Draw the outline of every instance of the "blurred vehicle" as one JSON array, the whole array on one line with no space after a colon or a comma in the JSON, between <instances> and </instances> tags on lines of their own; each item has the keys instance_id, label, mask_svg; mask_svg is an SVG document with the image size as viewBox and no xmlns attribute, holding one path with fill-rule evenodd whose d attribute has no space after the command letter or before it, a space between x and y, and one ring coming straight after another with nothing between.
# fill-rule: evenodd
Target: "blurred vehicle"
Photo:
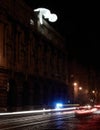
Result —
<instances>
[{"instance_id":1,"label":"blurred vehicle","mask_svg":"<svg viewBox=\"0 0 100 130\"><path fill-rule=\"evenodd\" d=\"M100 105L94 105L94 108L100 109Z\"/></svg>"},{"instance_id":2,"label":"blurred vehicle","mask_svg":"<svg viewBox=\"0 0 100 130\"><path fill-rule=\"evenodd\" d=\"M93 113L94 112L98 109L97 108L93 108L90 106L84 106L82 107L78 107L75 111L75 115L76 117L80 117L91 116Z\"/></svg>"}]
</instances>

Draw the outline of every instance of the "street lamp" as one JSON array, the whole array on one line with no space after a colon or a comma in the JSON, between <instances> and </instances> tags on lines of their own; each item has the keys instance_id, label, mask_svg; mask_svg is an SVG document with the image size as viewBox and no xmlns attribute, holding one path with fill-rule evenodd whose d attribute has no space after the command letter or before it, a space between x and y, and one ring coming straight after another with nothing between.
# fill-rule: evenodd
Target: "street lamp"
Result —
<instances>
[{"instance_id":1,"label":"street lamp","mask_svg":"<svg viewBox=\"0 0 100 130\"><path fill-rule=\"evenodd\" d=\"M77 82L75 82L73 83L74 89L74 102L77 102L78 90L78 86Z\"/></svg>"},{"instance_id":2,"label":"street lamp","mask_svg":"<svg viewBox=\"0 0 100 130\"><path fill-rule=\"evenodd\" d=\"M79 90L82 90L82 87L79 87Z\"/></svg>"},{"instance_id":3,"label":"street lamp","mask_svg":"<svg viewBox=\"0 0 100 130\"><path fill-rule=\"evenodd\" d=\"M77 83L75 82L72 84L75 86L77 86Z\"/></svg>"},{"instance_id":4,"label":"street lamp","mask_svg":"<svg viewBox=\"0 0 100 130\"><path fill-rule=\"evenodd\" d=\"M93 89L92 93L95 94L95 91Z\"/></svg>"}]
</instances>

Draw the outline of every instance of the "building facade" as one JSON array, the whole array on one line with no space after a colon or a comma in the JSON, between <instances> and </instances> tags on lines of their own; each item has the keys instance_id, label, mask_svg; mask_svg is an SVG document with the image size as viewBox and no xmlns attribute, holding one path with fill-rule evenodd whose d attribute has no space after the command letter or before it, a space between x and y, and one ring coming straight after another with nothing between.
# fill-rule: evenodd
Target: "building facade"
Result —
<instances>
[{"instance_id":1,"label":"building facade","mask_svg":"<svg viewBox=\"0 0 100 130\"><path fill-rule=\"evenodd\" d=\"M64 39L43 19L43 25L40 24L37 15L33 13L33 10L26 5L22 0L0 0L0 109L5 111L6 110L11 111L36 109L35 108L46 106L52 106L53 102L58 101L64 100L66 101L68 97L67 75L67 54L64 45Z\"/></svg>"}]
</instances>

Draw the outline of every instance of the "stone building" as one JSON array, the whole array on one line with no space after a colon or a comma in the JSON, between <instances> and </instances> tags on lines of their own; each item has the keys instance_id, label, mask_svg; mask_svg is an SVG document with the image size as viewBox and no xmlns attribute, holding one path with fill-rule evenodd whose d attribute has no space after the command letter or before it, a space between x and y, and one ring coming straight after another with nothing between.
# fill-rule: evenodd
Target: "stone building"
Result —
<instances>
[{"instance_id":1,"label":"stone building","mask_svg":"<svg viewBox=\"0 0 100 130\"><path fill-rule=\"evenodd\" d=\"M22 0L0 0L0 109L3 110L13 111L22 110L28 110L43 107L44 105L48 106L52 106L55 101L62 101L62 100L66 101L68 97L67 74L67 55L64 44L65 40L43 19L43 25L40 24L38 18L36 14L34 14L33 10L26 5Z\"/></svg>"}]
</instances>

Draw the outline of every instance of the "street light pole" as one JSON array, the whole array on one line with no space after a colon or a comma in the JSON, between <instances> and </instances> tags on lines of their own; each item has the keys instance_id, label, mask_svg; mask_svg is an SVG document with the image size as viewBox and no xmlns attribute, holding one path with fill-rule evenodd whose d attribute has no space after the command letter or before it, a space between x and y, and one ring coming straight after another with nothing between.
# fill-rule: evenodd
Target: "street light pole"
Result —
<instances>
[{"instance_id":1,"label":"street light pole","mask_svg":"<svg viewBox=\"0 0 100 130\"><path fill-rule=\"evenodd\" d=\"M74 89L74 103L77 103L78 89L78 86L77 82L75 82L73 83Z\"/></svg>"}]
</instances>

